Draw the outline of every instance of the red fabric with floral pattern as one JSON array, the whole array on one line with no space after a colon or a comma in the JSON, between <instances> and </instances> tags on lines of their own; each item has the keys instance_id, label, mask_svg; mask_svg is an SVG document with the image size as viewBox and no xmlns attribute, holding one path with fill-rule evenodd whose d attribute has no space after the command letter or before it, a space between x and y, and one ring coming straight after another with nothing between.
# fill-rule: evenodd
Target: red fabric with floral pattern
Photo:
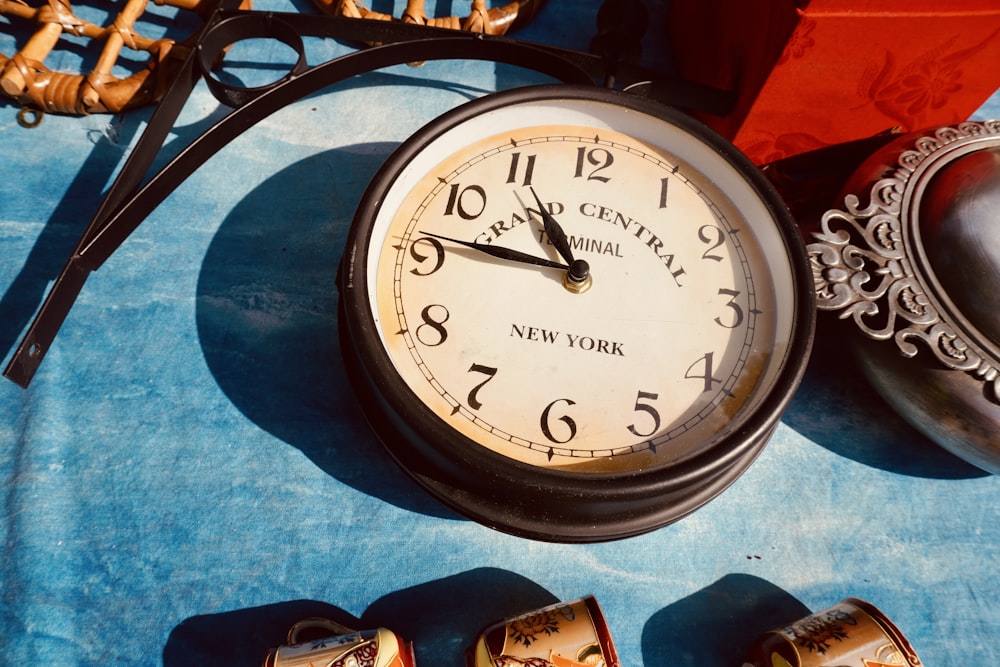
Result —
<instances>
[{"instance_id":1,"label":"red fabric with floral pattern","mask_svg":"<svg viewBox=\"0 0 1000 667\"><path fill-rule=\"evenodd\" d=\"M740 0L673 0L669 28L679 71L683 77L737 92L736 106L726 118L702 116L703 120L732 140L759 165L829 145L865 138L887 131L912 131L966 120L1000 85L1000 4L994 0L955 0L945 3L923 0L766 0L751 3Z\"/></svg>"}]
</instances>

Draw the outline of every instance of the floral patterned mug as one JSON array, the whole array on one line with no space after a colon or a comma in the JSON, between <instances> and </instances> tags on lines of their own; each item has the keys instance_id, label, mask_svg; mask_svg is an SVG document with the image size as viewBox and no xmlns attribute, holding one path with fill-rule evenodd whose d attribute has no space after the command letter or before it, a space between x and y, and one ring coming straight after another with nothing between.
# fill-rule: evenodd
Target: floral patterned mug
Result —
<instances>
[{"instance_id":1,"label":"floral patterned mug","mask_svg":"<svg viewBox=\"0 0 1000 667\"><path fill-rule=\"evenodd\" d=\"M749 660L742 667L922 667L921 661L899 629L874 605L856 598L848 598L829 608L803 618L786 627L770 631L757 640L749 654Z\"/></svg>"},{"instance_id":2,"label":"floral patterned mug","mask_svg":"<svg viewBox=\"0 0 1000 667\"><path fill-rule=\"evenodd\" d=\"M324 618L307 618L293 625L287 636L287 644L271 650L264 659L262 667L415 667L412 645L388 629L380 628L374 630L356 631Z\"/></svg>"},{"instance_id":3,"label":"floral patterned mug","mask_svg":"<svg viewBox=\"0 0 1000 667\"><path fill-rule=\"evenodd\" d=\"M552 605L499 622L484 629L467 652L466 660L468 667L619 667L619 662L602 610L593 596L587 596L574 601Z\"/></svg>"}]
</instances>

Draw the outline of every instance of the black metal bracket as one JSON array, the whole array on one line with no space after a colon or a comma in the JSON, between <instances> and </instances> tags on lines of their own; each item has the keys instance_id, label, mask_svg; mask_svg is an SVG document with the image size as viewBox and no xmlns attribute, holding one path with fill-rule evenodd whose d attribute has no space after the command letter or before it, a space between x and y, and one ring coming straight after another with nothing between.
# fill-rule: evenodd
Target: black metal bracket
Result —
<instances>
[{"instance_id":1,"label":"black metal bracket","mask_svg":"<svg viewBox=\"0 0 1000 667\"><path fill-rule=\"evenodd\" d=\"M612 60L607 56L508 38L402 23L309 14L283 13L235 9L239 0L221 0L171 85L154 110L146 128L83 233L2 375L26 389L91 273L100 267L160 203L221 148L267 117L302 98L354 76L395 65L420 61L460 59L494 61L545 74L564 83L595 85L608 82L672 105L724 115L733 104L729 93L678 80L627 61ZM279 40L296 51L299 57L286 75L269 85L252 88L229 84L216 77L213 70L231 44L250 37ZM233 110L182 149L171 161L150 177L148 173L194 89L202 79L218 100ZM311 67L307 64L302 37L317 37L377 44ZM620 26L603 26L603 30L620 30Z\"/></svg>"}]
</instances>

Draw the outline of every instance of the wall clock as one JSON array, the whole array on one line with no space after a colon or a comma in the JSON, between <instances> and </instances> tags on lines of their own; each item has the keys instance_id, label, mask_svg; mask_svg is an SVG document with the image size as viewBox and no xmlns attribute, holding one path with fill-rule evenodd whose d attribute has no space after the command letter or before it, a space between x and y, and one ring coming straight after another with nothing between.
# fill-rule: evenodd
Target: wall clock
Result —
<instances>
[{"instance_id":1,"label":"wall clock","mask_svg":"<svg viewBox=\"0 0 1000 667\"><path fill-rule=\"evenodd\" d=\"M523 88L477 99L435 120L404 143L378 172L358 207L340 272L340 334L349 376L370 424L395 459L425 488L461 513L496 529L535 539L582 542L624 538L674 522L722 492L749 466L765 445L801 378L811 343L814 321L812 278L799 234L782 202L755 168L724 140L678 111L632 95L594 87L558 85Z\"/></svg>"}]
</instances>

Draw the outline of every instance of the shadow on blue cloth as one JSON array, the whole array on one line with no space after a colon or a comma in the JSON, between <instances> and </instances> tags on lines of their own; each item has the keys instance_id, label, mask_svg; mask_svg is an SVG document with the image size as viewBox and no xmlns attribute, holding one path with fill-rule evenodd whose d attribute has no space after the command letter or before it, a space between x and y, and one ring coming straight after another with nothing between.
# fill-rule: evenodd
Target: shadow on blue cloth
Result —
<instances>
[{"instance_id":1,"label":"shadow on blue cloth","mask_svg":"<svg viewBox=\"0 0 1000 667\"><path fill-rule=\"evenodd\" d=\"M844 343L842 330L833 318L819 317L817 324L816 339L805 377L782 421L814 442L837 454L872 467L914 477L942 479L961 479L983 477L989 474L940 447L909 425L884 401L867 381Z\"/></svg>"},{"instance_id":2,"label":"shadow on blue cloth","mask_svg":"<svg viewBox=\"0 0 1000 667\"><path fill-rule=\"evenodd\" d=\"M123 155L137 137L137 132L153 111L148 108L110 116L105 131L91 130L89 134L93 147L42 229L17 275L0 298L0 353L5 359L12 356L20 337L43 302L52 282L57 279L96 213L106 194L103 190ZM176 144L185 145L215 123L226 112L219 108L188 126L177 125L172 128ZM176 150L161 150L150 169L154 173L175 155Z\"/></svg>"},{"instance_id":3,"label":"shadow on blue cloth","mask_svg":"<svg viewBox=\"0 0 1000 667\"><path fill-rule=\"evenodd\" d=\"M17 275L0 298L0 355L6 358L18 342L19 337L42 302L51 282L55 280L70 256L103 196L102 188L136 133L142 119L136 115L125 114L115 117L108 127L115 131L105 134L95 131L90 134L93 148L42 229Z\"/></svg>"},{"instance_id":4,"label":"shadow on blue cloth","mask_svg":"<svg viewBox=\"0 0 1000 667\"><path fill-rule=\"evenodd\" d=\"M362 492L410 510L441 517L456 517L424 492L393 463L372 434L349 387L343 368L337 332L337 291L334 284L347 230L366 184L394 146L390 144L369 144L328 151L302 160L273 175L247 195L222 222L205 255L197 287L197 329L206 362L217 383L234 405L256 425L300 450L325 472Z\"/></svg>"},{"instance_id":5,"label":"shadow on blue cloth","mask_svg":"<svg viewBox=\"0 0 1000 667\"><path fill-rule=\"evenodd\" d=\"M465 667L464 650L473 644L477 633L492 623L558 602L556 597L537 584L518 574L498 568L479 568L391 593L373 602L358 618L331 604L312 600L298 600L186 619L170 633L163 652L163 667L192 667L226 665L234 667L258 667L267 651L286 642L287 629L298 620L313 616L324 617L356 630L387 627L414 644L416 664L440 667ZM709 586L660 610L644 623L642 637L642 664L646 667L668 667L685 664L723 667L742 664L753 642L764 633L808 615L810 610L788 593L760 577L731 573Z\"/></svg>"},{"instance_id":6,"label":"shadow on blue cloth","mask_svg":"<svg viewBox=\"0 0 1000 667\"><path fill-rule=\"evenodd\" d=\"M288 628L297 621L312 616L324 617L351 628L360 630L386 627L413 643L417 665L434 665L438 667L464 667L464 649L471 645L478 632L493 622L558 602L557 598L537 584L515 573L495 568L479 568L392 593L373 602L358 618L331 604L309 600L299 600L186 619L171 632L163 652L163 667L197 667L204 666L259 667L268 650L285 643Z\"/></svg>"},{"instance_id":7,"label":"shadow on blue cloth","mask_svg":"<svg viewBox=\"0 0 1000 667\"><path fill-rule=\"evenodd\" d=\"M730 574L703 589L666 607L651 617L644 626L641 641L644 667L671 667L679 664L711 667L736 666L744 662L751 644L765 632L788 624L811 613L808 608L788 593L764 579L744 574Z\"/></svg>"}]
</instances>

